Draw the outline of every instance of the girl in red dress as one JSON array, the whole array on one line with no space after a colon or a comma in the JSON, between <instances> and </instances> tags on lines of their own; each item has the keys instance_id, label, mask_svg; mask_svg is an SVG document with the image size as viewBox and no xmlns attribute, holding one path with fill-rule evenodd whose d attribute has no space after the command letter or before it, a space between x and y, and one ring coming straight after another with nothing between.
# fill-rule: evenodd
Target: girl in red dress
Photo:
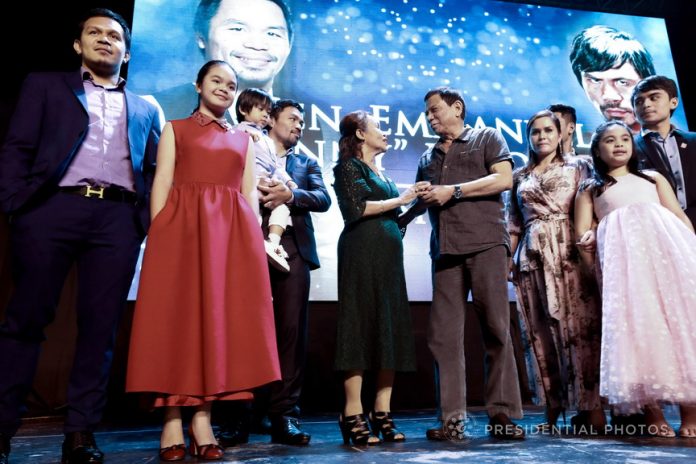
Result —
<instances>
[{"instance_id":1,"label":"girl in red dress","mask_svg":"<svg viewBox=\"0 0 696 464\"><path fill-rule=\"evenodd\" d=\"M185 459L184 433L180 406L191 406L195 408L189 431L191 455L205 459L221 459L224 452L214 437L210 420L211 402L215 400L252 400L251 390L280 378L269 277L262 233L256 218L257 200L253 145L245 132L233 130L225 119L226 110L232 105L236 91L236 75L225 61L210 61L198 73L196 89L199 94L199 107L188 119L170 121L164 127L158 149L157 168L153 185L151 203L152 224L149 231L132 331L126 391L151 393L156 407L165 407L165 417L160 444L160 458L166 462Z\"/></svg>"}]
</instances>

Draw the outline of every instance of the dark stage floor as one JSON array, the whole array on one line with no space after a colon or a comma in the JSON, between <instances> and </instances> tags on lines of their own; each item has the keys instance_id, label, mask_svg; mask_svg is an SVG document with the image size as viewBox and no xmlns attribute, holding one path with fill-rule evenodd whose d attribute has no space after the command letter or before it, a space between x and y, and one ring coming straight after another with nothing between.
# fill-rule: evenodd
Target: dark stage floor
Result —
<instances>
[{"instance_id":1,"label":"dark stage floor","mask_svg":"<svg viewBox=\"0 0 696 464\"><path fill-rule=\"evenodd\" d=\"M399 444L387 444L366 448L356 448L343 445L335 418L329 415L306 417L303 422L305 430L312 434L311 446L299 448L270 444L269 436L253 435L248 445L228 449L224 462L247 462L319 463L338 462L383 463L407 462L418 463L455 463L465 461L480 463L509 462L577 463L593 462L612 463L653 463L696 462L696 439L609 436L601 437L540 435L532 432L533 425L543 421L542 412L528 411L525 419L519 422L528 432L528 439L522 442L500 442L487 437L485 429L487 419L483 411L472 411L467 429L468 439L460 442L432 442L425 439L425 431L434 421L434 411L395 414L399 426L407 435L407 442ZM106 454L108 464L158 463L157 453L159 430L156 426L138 427L105 426L96 433L97 442ZM32 419L26 423L12 443L11 464L44 464L60 462L61 426L60 421ZM677 410L668 409L667 417L673 427L679 428ZM196 462L190 456L186 462Z\"/></svg>"}]
</instances>

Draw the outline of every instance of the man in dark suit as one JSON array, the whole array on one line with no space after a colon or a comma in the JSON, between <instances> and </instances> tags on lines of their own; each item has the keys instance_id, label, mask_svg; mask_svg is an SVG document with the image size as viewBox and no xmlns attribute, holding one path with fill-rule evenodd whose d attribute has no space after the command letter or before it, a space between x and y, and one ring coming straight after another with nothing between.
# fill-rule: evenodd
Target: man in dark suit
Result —
<instances>
[{"instance_id":1,"label":"man in dark suit","mask_svg":"<svg viewBox=\"0 0 696 464\"><path fill-rule=\"evenodd\" d=\"M315 158L293 151L302 136L304 125L303 109L300 104L292 100L277 100L272 108L269 136L274 141L279 158L299 188L292 190L280 182L272 182L268 187L259 185L261 205L269 210L282 203L290 207L292 223L281 237L281 244L288 254L289 273L283 273L271 267L270 271L278 349L282 380L270 386L267 409L271 424L271 437L273 442L289 445L305 445L309 443L311 436L299 428L299 401L303 379L307 346L307 330L310 271L320 267L310 212L323 212L328 211L331 201L322 177L321 168ZM237 417L232 417L218 438L225 447L248 441L249 418L238 417L244 412L237 411ZM268 222L266 212L264 222Z\"/></svg>"},{"instance_id":2,"label":"man in dark suit","mask_svg":"<svg viewBox=\"0 0 696 464\"><path fill-rule=\"evenodd\" d=\"M692 223L696 224L696 133L684 131L672 125L671 116L678 105L678 95L676 83L668 77L657 75L641 80L636 86L632 95L632 103L637 117L641 125L641 131L634 139L636 151L642 168L658 170L670 183L682 207Z\"/></svg>"},{"instance_id":3,"label":"man in dark suit","mask_svg":"<svg viewBox=\"0 0 696 464\"><path fill-rule=\"evenodd\" d=\"M73 263L77 263L79 288L77 307L78 332L75 356L68 387L62 463L102 463L103 454L96 445L93 434L104 408L115 332L128 292L141 243L149 224L149 195L160 131L155 107L125 89L125 81L119 77L122 65L129 59L130 33L127 22L119 15L107 9L90 10L80 23L73 47L81 59L81 70L69 73L38 73L29 75L25 82L0 155L0 205L10 219L11 258L15 288L0 328L0 463L7 463L10 449L9 440L18 430L26 396L31 387L46 326L52 321L65 278Z\"/></svg>"}]
</instances>

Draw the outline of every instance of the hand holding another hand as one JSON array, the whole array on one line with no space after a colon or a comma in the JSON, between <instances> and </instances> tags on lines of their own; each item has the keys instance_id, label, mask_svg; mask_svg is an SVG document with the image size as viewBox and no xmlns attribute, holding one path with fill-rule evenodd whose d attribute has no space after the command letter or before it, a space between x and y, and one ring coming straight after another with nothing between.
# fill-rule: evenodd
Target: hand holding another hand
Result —
<instances>
[{"instance_id":1,"label":"hand holding another hand","mask_svg":"<svg viewBox=\"0 0 696 464\"><path fill-rule=\"evenodd\" d=\"M418 197L422 197L424 195L432 189L432 184L428 181L419 181L414 184L415 189L418 196Z\"/></svg>"},{"instance_id":2,"label":"hand holding another hand","mask_svg":"<svg viewBox=\"0 0 696 464\"><path fill-rule=\"evenodd\" d=\"M426 204L431 205L443 206L446 203L452 198L454 187L447 185L428 185L427 189L420 196Z\"/></svg>"},{"instance_id":3,"label":"hand holding another hand","mask_svg":"<svg viewBox=\"0 0 696 464\"><path fill-rule=\"evenodd\" d=\"M416 190L416 185L412 185L399 194L399 201L402 206L408 205L410 203L418 197Z\"/></svg>"}]
</instances>

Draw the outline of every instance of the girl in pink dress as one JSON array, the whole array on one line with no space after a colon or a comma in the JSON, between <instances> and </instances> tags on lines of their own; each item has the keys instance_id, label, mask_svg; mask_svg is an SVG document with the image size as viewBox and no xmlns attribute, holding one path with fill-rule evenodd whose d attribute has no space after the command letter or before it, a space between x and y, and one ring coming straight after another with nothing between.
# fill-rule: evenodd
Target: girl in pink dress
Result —
<instances>
[{"instance_id":1,"label":"girl in pink dress","mask_svg":"<svg viewBox=\"0 0 696 464\"><path fill-rule=\"evenodd\" d=\"M591 150L596 172L594 177L581 187L576 197L575 224L580 247L586 259L592 260L587 244L595 243L595 235L591 228L594 215L599 222L596 233L596 245L602 292L602 331L600 381L600 393L621 413L632 413L644 408L648 434L671 438L676 434L666 421L659 403L680 404L681 422L680 437L696 438L696 316L696 237L693 226L681 208L668 181L656 171L638 171L631 131L623 122L609 121L599 126L592 137Z\"/></svg>"}]
</instances>

